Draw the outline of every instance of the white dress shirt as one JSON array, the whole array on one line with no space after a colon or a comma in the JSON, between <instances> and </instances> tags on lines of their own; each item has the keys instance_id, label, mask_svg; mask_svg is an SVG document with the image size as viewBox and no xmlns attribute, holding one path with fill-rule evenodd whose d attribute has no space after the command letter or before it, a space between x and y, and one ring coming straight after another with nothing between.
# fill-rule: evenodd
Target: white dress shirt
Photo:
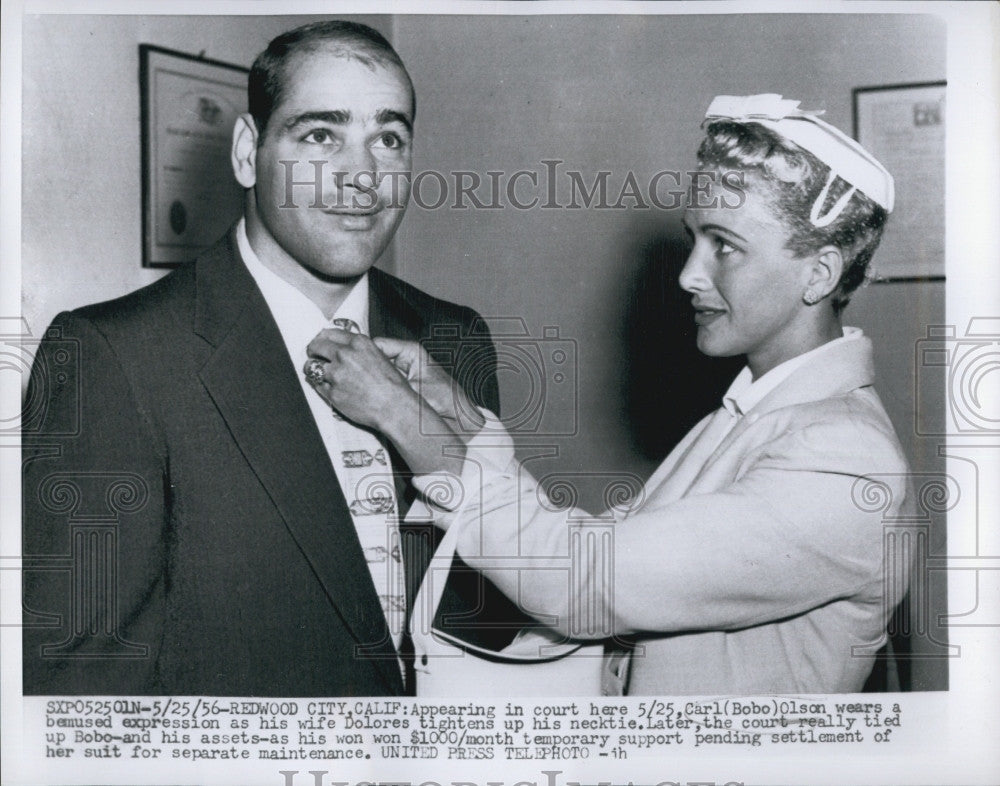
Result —
<instances>
[{"instance_id":1,"label":"white dress shirt","mask_svg":"<svg viewBox=\"0 0 1000 786\"><path fill-rule=\"evenodd\" d=\"M744 367L734 380L724 395L722 404L733 416L738 417L746 414L769 393L776 388L796 370L814 359L817 355L827 352L845 342L857 340L863 336L863 332L857 327L843 327L843 336L788 360L771 369L757 380L753 380L749 367Z\"/></svg>"}]
</instances>

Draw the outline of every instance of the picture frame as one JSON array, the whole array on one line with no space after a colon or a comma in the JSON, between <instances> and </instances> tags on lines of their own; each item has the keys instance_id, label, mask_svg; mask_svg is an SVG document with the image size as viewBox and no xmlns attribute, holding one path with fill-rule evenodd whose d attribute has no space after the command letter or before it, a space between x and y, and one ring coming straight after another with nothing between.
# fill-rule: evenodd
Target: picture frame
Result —
<instances>
[{"instance_id":1,"label":"picture frame","mask_svg":"<svg viewBox=\"0 0 1000 786\"><path fill-rule=\"evenodd\" d=\"M192 259L213 244L241 214L243 191L232 175L230 153L233 123L247 107L246 80L249 68L149 44L139 44L140 75L143 268L172 267Z\"/></svg>"},{"instance_id":2,"label":"picture frame","mask_svg":"<svg viewBox=\"0 0 1000 786\"><path fill-rule=\"evenodd\" d=\"M895 206L879 248L873 259L873 282L943 281L945 266L945 166L946 81L933 81L854 88L853 93L854 137L888 169L895 181Z\"/></svg>"}]
</instances>

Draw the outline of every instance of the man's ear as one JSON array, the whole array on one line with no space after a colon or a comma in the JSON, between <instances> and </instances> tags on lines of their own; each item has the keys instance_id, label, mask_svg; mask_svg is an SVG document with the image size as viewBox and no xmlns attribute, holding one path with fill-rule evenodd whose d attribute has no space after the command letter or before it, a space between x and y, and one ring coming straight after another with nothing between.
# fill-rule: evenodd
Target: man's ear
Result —
<instances>
[{"instance_id":1,"label":"man's ear","mask_svg":"<svg viewBox=\"0 0 1000 786\"><path fill-rule=\"evenodd\" d=\"M823 247L812 256L812 263L809 267L806 286L822 298L828 297L835 290L840 281L844 265L844 260L841 250L835 246L829 245Z\"/></svg>"},{"instance_id":2,"label":"man's ear","mask_svg":"<svg viewBox=\"0 0 1000 786\"><path fill-rule=\"evenodd\" d=\"M254 119L250 114L244 113L237 118L233 131L233 139L231 153L231 162L236 180L246 189L254 187L256 180L256 153L258 134Z\"/></svg>"}]
</instances>

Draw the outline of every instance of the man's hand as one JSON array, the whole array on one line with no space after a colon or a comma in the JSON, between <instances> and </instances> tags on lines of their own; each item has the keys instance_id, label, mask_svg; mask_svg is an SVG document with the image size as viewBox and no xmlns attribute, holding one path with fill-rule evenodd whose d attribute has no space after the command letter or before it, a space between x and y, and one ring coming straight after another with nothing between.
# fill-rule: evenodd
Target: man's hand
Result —
<instances>
[{"instance_id":1,"label":"man's hand","mask_svg":"<svg viewBox=\"0 0 1000 786\"><path fill-rule=\"evenodd\" d=\"M458 434L476 433L486 421L459 384L415 342L380 337L373 340L404 376L414 391Z\"/></svg>"},{"instance_id":2,"label":"man's hand","mask_svg":"<svg viewBox=\"0 0 1000 786\"><path fill-rule=\"evenodd\" d=\"M419 417L419 398L402 374L370 338L338 329L324 329L307 346L308 357L326 363L322 380L316 381L310 380L317 392L337 411L354 422L385 432L390 431L390 423L402 417Z\"/></svg>"}]
</instances>

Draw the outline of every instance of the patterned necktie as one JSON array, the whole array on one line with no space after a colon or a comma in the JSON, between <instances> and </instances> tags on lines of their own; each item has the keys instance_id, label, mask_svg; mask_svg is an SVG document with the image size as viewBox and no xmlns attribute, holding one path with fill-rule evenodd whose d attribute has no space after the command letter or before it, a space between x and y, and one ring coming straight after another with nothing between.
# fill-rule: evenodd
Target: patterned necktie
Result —
<instances>
[{"instance_id":1,"label":"patterned necktie","mask_svg":"<svg viewBox=\"0 0 1000 786\"><path fill-rule=\"evenodd\" d=\"M350 513L395 647L399 649L405 625L406 597L399 531L399 512L393 471L388 453L373 433L348 421L331 408L331 413L335 420L334 431L339 454L335 469L348 503ZM350 318L336 318L331 321L332 327L356 334L361 334L360 326Z\"/></svg>"},{"instance_id":2,"label":"patterned necktie","mask_svg":"<svg viewBox=\"0 0 1000 786\"><path fill-rule=\"evenodd\" d=\"M359 326L355 321L348 318L334 318L331 322L331 326L349 333L357 334L361 334L361 330ZM331 411L334 417L338 420L343 420L343 416L337 410L331 406Z\"/></svg>"}]
</instances>

